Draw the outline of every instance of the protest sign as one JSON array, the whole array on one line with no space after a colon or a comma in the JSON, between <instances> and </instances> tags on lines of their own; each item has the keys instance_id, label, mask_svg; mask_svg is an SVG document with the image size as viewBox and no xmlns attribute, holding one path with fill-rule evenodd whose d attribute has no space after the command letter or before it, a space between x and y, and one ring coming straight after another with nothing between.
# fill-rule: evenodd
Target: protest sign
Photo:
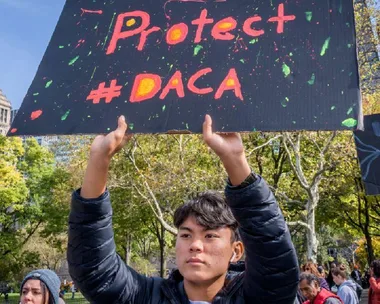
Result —
<instances>
[{"instance_id":1,"label":"protest sign","mask_svg":"<svg viewBox=\"0 0 380 304\"><path fill-rule=\"evenodd\" d=\"M201 126L206 112L213 117L215 131L235 131L326 130L354 129L361 125L361 106L352 1L334 0L300 0L296 1L268 0L257 1L247 0L118 0L106 1L85 0L79 1L69 0L66 4L34 80L10 130L10 135L33 135L95 133L105 133L115 128L118 115L125 115L132 133L163 133L173 131L201 132Z\"/></svg>"},{"instance_id":2,"label":"protest sign","mask_svg":"<svg viewBox=\"0 0 380 304\"><path fill-rule=\"evenodd\" d=\"M364 131L355 131L354 134L356 146L362 174L362 179L365 187L366 195L380 195L380 113L375 115L364 116Z\"/></svg>"}]
</instances>

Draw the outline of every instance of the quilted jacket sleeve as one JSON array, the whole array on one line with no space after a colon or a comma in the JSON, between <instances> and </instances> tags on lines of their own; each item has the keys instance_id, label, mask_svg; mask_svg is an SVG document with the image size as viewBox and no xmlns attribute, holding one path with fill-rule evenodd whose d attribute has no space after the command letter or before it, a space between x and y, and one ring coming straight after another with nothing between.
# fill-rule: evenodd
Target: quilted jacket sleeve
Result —
<instances>
[{"instance_id":1,"label":"quilted jacket sleeve","mask_svg":"<svg viewBox=\"0 0 380 304\"><path fill-rule=\"evenodd\" d=\"M227 185L226 190L226 197L234 215L240 226L240 233L245 247L246 257L246 271L244 281L244 295L247 303L264 304L291 304L295 300L299 273L297 260L295 250L291 240L289 231L282 214L273 194L266 183L263 178L259 177L255 182L241 189L234 189L234 187Z\"/></svg>"},{"instance_id":2,"label":"quilted jacket sleeve","mask_svg":"<svg viewBox=\"0 0 380 304\"><path fill-rule=\"evenodd\" d=\"M116 253L112 224L112 210L108 191L96 199L92 199L88 200L81 198L78 190L72 194L71 210L69 218L69 232L67 256L69 268L69 272L76 285L87 299L92 303L147 303L147 299L143 298L145 293L149 295L153 280L142 276L126 265Z\"/></svg>"}]
</instances>

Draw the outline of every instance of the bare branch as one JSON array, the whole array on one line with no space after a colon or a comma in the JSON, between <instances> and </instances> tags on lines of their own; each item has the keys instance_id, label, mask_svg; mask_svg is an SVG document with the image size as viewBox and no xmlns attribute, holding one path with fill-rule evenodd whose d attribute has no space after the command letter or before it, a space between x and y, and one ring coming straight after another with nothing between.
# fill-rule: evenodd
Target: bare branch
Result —
<instances>
[{"instance_id":1,"label":"bare branch","mask_svg":"<svg viewBox=\"0 0 380 304\"><path fill-rule=\"evenodd\" d=\"M302 206L306 205L305 204L304 202L297 200L290 199L286 194L271 186L269 186L269 187L274 194L275 196L279 196L285 200L287 204L296 204Z\"/></svg>"},{"instance_id":2,"label":"bare branch","mask_svg":"<svg viewBox=\"0 0 380 304\"><path fill-rule=\"evenodd\" d=\"M310 188L304 175L302 169L300 161L299 146L299 141L300 139L298 134L297 144L294 144L290 138L289 133L285 132L283 137L283 141L284 147L288 157L290 165L296 177L302 188L304 188L308 193L310 189ZM293 149L296 160L296 161L295 165L293 162L291 153L287 144L287 142L291 145L292 149Z\"/></svg>"},{"instance_id":3,"label":"bare branch","mask_svg":"<svg viewBox=\"0 0 380 304\"><path fill-rule=\"evenodd\" d=\"M139 170L132 153L132 155L128 155L128 156L136 170L139 173L143 180L143 183L150 196L151 200L149 198L142 194L142 193L135 185L134 188L139 192L140 196L147 200L155 215L159 221L163 226L166 230L176 236L178 232L177 229L172 227L165 221L161 208L157 199L150 187L148 183L144 174Z\"/></svg>"},{"instance_id":4,"label":"bare branch","mask_svg":"<svg viewBox=\"0 0 380 304\"><path fill-rule=\"evenodd\" d=\"M312 233L312 230L310 226L306 223L302 221L294 221L292 222L287 222L287 225L290 226L302 226L306 228Z\"/></svg>"},{"instance_id":5,"label":"bare branch","mask_svg":"<svg viewBox=\"0 0 380 304\"><path fill-rule=\"evenodd\" d=\"M265 143L261 145L256 147L250 151L247 155L247 157L250 157L253 153L254 152L268 145L273 141L279 138L282 138L283 135L278 135L274 137L269 140Z\"/></svg>"}]
</instances>

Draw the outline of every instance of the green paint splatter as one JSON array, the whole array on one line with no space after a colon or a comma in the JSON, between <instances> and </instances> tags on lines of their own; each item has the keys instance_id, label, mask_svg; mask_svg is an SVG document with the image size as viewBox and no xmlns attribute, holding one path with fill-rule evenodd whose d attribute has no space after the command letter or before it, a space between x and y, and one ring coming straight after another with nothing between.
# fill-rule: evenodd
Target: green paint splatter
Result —
<instances>
[{"instance_id":1,"label":"green paint splatter","mask_svg":"<svg viewBox=\"0 0 380 304\"><path fill-rule=\"evenodd\" d=\"M87 56L90 56L92 53L92 51L90 51Z\"/></svg>"},{"instance_id":2,"label":"green paint splatter","mask_svg":"<svg viewBox=\"0 0 380 304\"><path fill-rule=\"evenodd\" d=\"M315 81L315 75L313 72L310 79L308 82L309 85L314 85Z\"/></svg>"},{"instance_id":3,"label":"green paint splatter","mask_svg":"<svg viewBox=\"0 0 380 304\"><path fill-rule=\"evenodd\" d=\"M202 51L203 47L202 45L197 45L194 47L194 51L193 56L197 56L200 51L201 49Z\"/></svg>"},{"instance_id":4,"label":"green paint splatter","mask_svg":"<svg viewBox=\"0 0 380 304\"><path fill-rule=\"evenodd\" d=\"M320 55L320 56L324 56L326 52L329 47L329 45L331 37L328 37L325 41L322 47L322 49Z\"/></svg>"},{"instance_id":5,"label":"green paint splatter","mask_svg":"<svg viewBox=\"0 0 380 304\"><path fill-rule=\"evenodd\" d=\"M282 67L282 71L285 77L289 76L289 75L291 72L290 68L287 64L283 63Z\"/></svg>"},{"instance_id":6,"label":"green paint splatter","mask_svg":"<svg viewBox=\"0 0 380 304\"><path fill-rule=\"evenodd\" d=\"M256 64L257 66L259 59L260 54L261 56L261 49L258 54L256 56Z\"/></svg>"},{"instance_id":7,"label":"green paint splatter","mask_svg":"<svg viewBox=\"0 0 380 304\"><path fill-rule=\"evenodd\" d=\"M94 28L95 29L97 29L99 24L98 22Z\"/></svg>"},{"instance_id":8,"label":"green paint splatter","mask_svg":"<svg viewBox=\"0 0 380 304\"><path fill-rule=\"evenodd\" d=\"M107 127L107 131L110 131L112 129L108 128Z\"/></svg>"},{"instance_id":9,"label":"green paint splatter","mask_svg":"<svg viewBox=\"0 0 380 304\"><path fill-rule=\"evenodd\" d=\"M351 128L356 126L357 124L357 120L352 118L348 118L350 119L347 119L342 122L342 126L350 127Z\"/></svg>"},{"instance_id":10,"label":"green paint splatter","mask_svg":"<svg viewBox=\"0 0 380 304\"><path fill-rule=\"evenodd\" d=\"M34 93L33 96L38 96L39 95L38 91L37 93Z\"/></svg>"},{"instance_id":11,"label":"green paint splatter","mask_svg":"<svg viewBox=\"0 0 380 304\"><path fill-rule=\"evenodd\" d=\"M62 45L60 45L59 48L62 49L65 47Z\"/></svg>"},{"instance_id":12,"label":"green paint splatter","mask_svg":"<svg viewBox=\"0 0 380 304\"><path fill-rule=\"evenodd\" d=\"M61 118L62 121L66 120L66 119L70 113L70 110L68 110Z\"/></svg>"},{"instance_id":13,"label":"green paint splatter","mask_svg":"<svg viewBox=\"0 0 380 304\"><path fill-rule=\"evenodd\" d=\"M347 112L347 115L350 115L352 112L353 111L353 107L350 107Z\"/></svg>"},{"instance_id":14,"label":"green paint splatter","mask_svg":"<svg viewBox=\"0 0 380 304\"><path fill-rule=\"evenodd\" d=\"M335 110L336 106L332 106L331 109L331 111Z\"/></svg>"},{"instance_id":15,"label":"green paint splatter","mask_svg":"<svg viewBox=\"0 0 380 304\"><path fill-rule=\"evenodd\" d=\"M49 81L46 83L45 88L49 88L53 82L51 79L50 81Z\"/></svg>"},{"instance_id":16,"label":"green paint splatter","mask_svg":"<svg viewBox=\"0 0 380 304\"><path fill-rule=\"evenodd\" d=\"M292 121L293 124L296 124L296 121Z\"/></svg>"},{"instance_id":17,"label":"green paint splatter","mask_svg":"<svg viewBox=\"0 0 380 304\"><path fill-rule=\"evenodd\" d=\"M342 13L342 0L340 1L339 12L341 15Z\"/></svg>"},{"instance_id":18,"label":"green paint splatter","mask_svg":"<svg viewBox=\"0 0 380 304\"><path fill-rule=\"evenodd\" d=\"M287 107L287 105L289 102L289 98L288 97L284 97L286 98L281 101L281 105L284 107Z\"/></svg>"},{"instance_id":19,"label":"green paint splatter","mask_svg":"<svg viewBox=\"0 0 380 304\"><path fill-rule=\"evenodd\" d=\"M131 130L135 129L134 128L134 123L128 123L128 128Z\"/></svg>"},{"instance_id":20,"label":"green paint splatter","mask_svg":"<svg viewBox=\"0 0 380 304\"><path fill-rule=\"evenodd\" d=\"M116 11L113 15L112 20L111 20L107 34L103 43L103 50L104 50L106 43L108 39L111 28L116 14Z\"/></svg>"},{"instance_id":21,"label":"green paint splatter","mask_svg":"<svg viewBox=\"0 0 380 304\"><path fill-rule=\"evenodd\" d=\"M292 57L293 55L292 51L291 53L290 51L289 56Z\"/></svg>"},{"instance_id":22,"label":"green paint splatter","mask_svg":"<svg viewBox=\"0 0 380 304\"><path fill-rule=\"evenodd\" d=\"M187 122L186 125L186 129L189 129L189 126Z\"/></svg>"},{"instance_id":23,"label":"green paint splatter","mask_svg":"<svg viewBox=\"0 0 380 304\"><path fill-rule=\"evenodd\" d=\"M244 59L240 59L239 61L244 64L245 62L245 60Z\"/></svg>"},{"instance_id":24,"label":"green paint splatter","mask_svg":"<svg viewBox=\"0 0 380 304\"><path fill-rule=\"evenodd\" d=\"M164 112L166 108L166 106L165 104L162 108L163 113Z\"/></svg>"},{"instance_id":25,"label":"green paint splatter","mask_svg":"<svg viewBox=\"0 0 380 304\"><path fill-rule=\"evenodd\" d=\"M313 14L311 11L307 11L306 13L305 11L306 20L310 22L311 22Z\"/></svg>"},{"instance_id":26,"label":"green paint splatter","mask_svg":"<svg viewBox=\"0 0 380 304\"><path fill-rule=\"evenodd\" d=\"M96 70L97 68L96 66L93 71L92 76L91 76L90 80L91 82L93 78Z\"/></svg>"},{"instance_id":27,"label":"green paint splatter","mask_svg":"<svg viewBox=\"0 0 380 304\"><path fill-rule=\"evenodd\" d=\"M79 55L77 56L71 60L71 61L67 64L71 66L72 65L78 60L80 56Z\"/></svg>"},{"instance_id":28,"label":"green paint splatter","mask_svg":"<svg viewBox=\"0 0 380 304\"><path fill-rule=\"evenodd\" d=\"M253 39L248 43L250 44L254 44L258 42L258 39Z\"/></svg>"}]
</instances>

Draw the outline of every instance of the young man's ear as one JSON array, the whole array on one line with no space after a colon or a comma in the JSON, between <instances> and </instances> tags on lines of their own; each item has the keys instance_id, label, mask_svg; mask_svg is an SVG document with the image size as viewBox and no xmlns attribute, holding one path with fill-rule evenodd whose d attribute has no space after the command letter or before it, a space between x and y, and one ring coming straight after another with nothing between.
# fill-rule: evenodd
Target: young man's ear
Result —
<instances>
[{"instance_id":1,"label":"young man's ear","mask_svg":"<svg viewBox=\"0 0 380 304\"><path fill-rule=\"evenodd\" d=\"M233 243L233 253L230 262L233 263L238 262L242 257L244 253L244 246L242 242L241 241L237 241Z\"/></svg>"}]
</instances>

